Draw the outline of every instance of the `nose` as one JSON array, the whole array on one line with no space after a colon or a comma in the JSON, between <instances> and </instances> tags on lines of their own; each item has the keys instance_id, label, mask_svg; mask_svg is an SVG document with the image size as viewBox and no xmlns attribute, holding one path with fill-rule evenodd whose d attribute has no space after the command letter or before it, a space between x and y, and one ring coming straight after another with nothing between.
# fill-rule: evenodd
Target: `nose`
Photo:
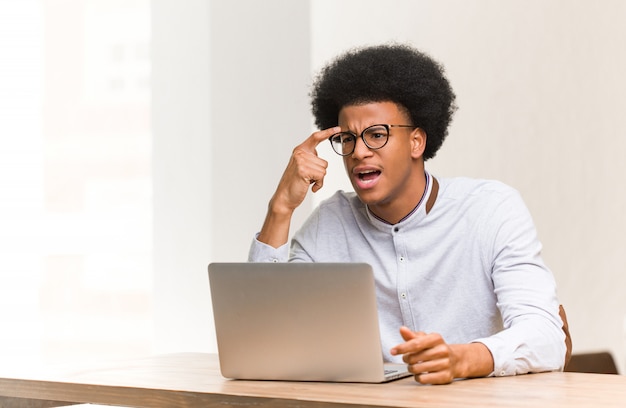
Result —
<instances>
[{"instance_id":1,"label":"nose","mask_svg":"<svg viewBox=\"0 0 626 408\"><path fill-rule=\"evenodd\" d=\"M365 143L362 137L358 137L356 140L354 150L352 154L352 158L360 160L366 157L371 156L372 152L372 151Z\"/></svg>"}]
</instances>

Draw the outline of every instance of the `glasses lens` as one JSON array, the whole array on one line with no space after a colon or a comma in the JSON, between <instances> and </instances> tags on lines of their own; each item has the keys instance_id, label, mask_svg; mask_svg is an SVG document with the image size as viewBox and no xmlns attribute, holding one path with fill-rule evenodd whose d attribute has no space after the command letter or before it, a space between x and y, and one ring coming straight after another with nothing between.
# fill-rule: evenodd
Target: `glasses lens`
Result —
<instances>
[{"instance_id":1,"label":"glasses lens","mask_svg":"<svg viewBox=\"0 0 626 408\"><path fill-rule=\"evenodd\" d=\"M366 129L363 133L364 139L367 146L373 149L377 149L383 147L387 142L389 134L389 129L385 126L379 125L375 125Z\"/></svg>"},{"instance_id":2,"label":"glasses lens","mask_svg":"<svg viewBox=\"0 0 626 408\"><path fill-rule=\"evenodd\" d=\"M350 133L344 132L342 133L338 133L332 136L330 139L333 150L338 154L343 156L351 154L353 152L355 144L355 136Z\"/></svg>"}]
</instances>

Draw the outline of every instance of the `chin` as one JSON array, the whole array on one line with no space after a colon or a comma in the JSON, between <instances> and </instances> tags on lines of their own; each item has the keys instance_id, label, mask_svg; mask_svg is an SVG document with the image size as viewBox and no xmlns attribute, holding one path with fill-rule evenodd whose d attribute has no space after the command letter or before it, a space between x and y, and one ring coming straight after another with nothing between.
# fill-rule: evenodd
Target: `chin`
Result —
<instances>
[{"instance_id":1,"label":"chin","mask_svg":"<svg viewBox=\"0 0 626 408\"><path fill-rule=\"evenodd\" d=\"M362 202L366 205L371 206L382 204L384 200L377 196L373 193L368 191L363 191L355 190L355 191L361 202Z\"/></svg>"}]
</instances>

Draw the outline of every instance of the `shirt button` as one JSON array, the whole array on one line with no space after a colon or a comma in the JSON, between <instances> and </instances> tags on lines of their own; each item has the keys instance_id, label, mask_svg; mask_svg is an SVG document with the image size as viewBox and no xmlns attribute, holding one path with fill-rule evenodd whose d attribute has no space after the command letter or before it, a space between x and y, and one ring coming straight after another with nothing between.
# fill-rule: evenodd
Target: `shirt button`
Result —
<instances>
[{"instance_id":1,"label":"shirt button","mask_svg":"<svg viewBox=\"0 0 626 408\"><path fill-rule=\"evenodd\" d=\"M278 263L279 261L279 260L275 258L273 259L272 260L273 263Z\"/></svg>"},{"instance_id":2,"label":"shirt button","mask_svg":"<svg viewBox=\"0 0 626 408\"><path fill-rule=\"evenodd\" d=\"M406 293L401 293L401 297L402 299L406 299L407 295L406 297Z\"/></svg>"},{"instance_id":3,"label":"shirt button","mask_svg":"<svg viewBox=\"0 0 626 408\"><path fill-rule=\"evenodd\" d=\"M405 259L402 255L399 259L400 262L404 262Z\"/></svg>"},{"instance_id":4,"label":"shirt button","mask_svg":"<svg viewBox=\"0 0 626 408\"><path fill-rule=\"evenodd\" d=\"M394 227L394 232L398 232L399 230L399 228L398 227Z\"/></svg>"},{"instance_id":5,"label":"shirt button","mask_svg":"<svg viewBox=\"0 0 626 408\"><path fill-rule=\"evenodd\" d=\"M505 376L506 374L506 373L504 370L500 372L500 376Z\"/></svg>"}]
</instances>

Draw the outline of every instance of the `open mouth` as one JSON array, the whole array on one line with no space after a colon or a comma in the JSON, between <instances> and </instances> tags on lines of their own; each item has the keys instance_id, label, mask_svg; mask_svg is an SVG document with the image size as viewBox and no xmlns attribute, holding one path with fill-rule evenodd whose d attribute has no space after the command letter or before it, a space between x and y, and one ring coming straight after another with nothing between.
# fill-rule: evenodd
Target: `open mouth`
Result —
<instances>
[{"instance_id":1,"label":"open mouth","mask_svg":"<svg viewBox=\"0 0 626 408\"><path fill-rule=\"evenodd\" d=\"M375 180L376 179L380 176L381 172L376 170L370 170L358 173L358 178L362 181L366 182Z\"/></svg>"},{"instance_id":2,"label":"open mouth","mask_svg":"<svg viewBox=\"0 0 626 408\"><path fill-rule=\"evenodd\" d=\"M355 174L354 183L356 188L363 190L373 188L377 183L382 173L380 170L370 169L360 171Z\"/></svg>"}]
</instances>

